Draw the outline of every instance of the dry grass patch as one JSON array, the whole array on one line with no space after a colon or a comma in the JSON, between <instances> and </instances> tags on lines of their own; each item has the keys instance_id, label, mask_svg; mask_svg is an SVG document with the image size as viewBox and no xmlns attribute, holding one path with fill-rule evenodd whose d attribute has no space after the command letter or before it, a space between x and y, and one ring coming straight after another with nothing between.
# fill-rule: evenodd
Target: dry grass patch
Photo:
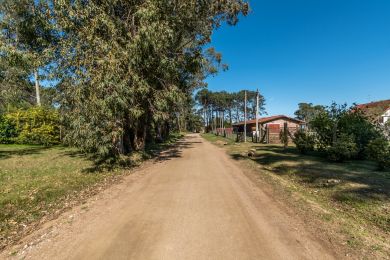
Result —
<instances>
[{"instance_id":1,"label":"dry grass patch","mask_svg":"<svg viewBox=\"0 0 390 260\"><path fill-rule=\"evenodd\" d=\"M259 175L272 177L272 181L290 192L294 192L307 199L309 203L314 203L330 214L322 214L323 220L332 224L337 224L340 229L346 236L346 243L355 248L360 247L366 247L374 251L379 250L385 255L390 255L390 171L378 171L375 163L368 161L351 161L343 163L331 163L317 154L301 155L293 146L283 150L283 146L246 143L236 144L229 140L229 144L225 146L231 157L239 161L247 161L250 166L257 171ZM208 134L203 134L204 138L214 143L223 138ZM249 158L246 153L252 149L256 150L255 156Z\"/></svg>"}]
</instances>

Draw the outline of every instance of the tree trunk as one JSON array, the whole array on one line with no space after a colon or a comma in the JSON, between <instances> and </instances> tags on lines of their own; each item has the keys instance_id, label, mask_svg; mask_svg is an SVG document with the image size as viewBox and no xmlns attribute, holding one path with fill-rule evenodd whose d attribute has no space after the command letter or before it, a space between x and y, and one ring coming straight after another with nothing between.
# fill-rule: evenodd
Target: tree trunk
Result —
<instances>
[{"instance_id":1,"label":"tree trunk","mask_svg":"<svg viewBox=\"0 0 390 260\"><path fill-rule=\"evenodd\" d=\"M36 101L38 106L41 106L40 89L38 74L38 72L36 69L34 72L35 85L36 99Z\"/></svg>"},{"instance_id":2,"label":"tree trunk","mask_svg":"<svg viewBox=\"0 0 390 260\"><path fill-rule=\"evenodd\" d=\"M131 145L132 150L137 151L144 150L145 148L146 133L147 129L147 124L143 122L146 121L141 119L130 129L129 134Z\"/></svg>"},{"instance_id":3,"label":"tree trunk","mask_svg":"<svg viewBox=\"0 0 390 260\"><path fill-rule=\"evenodd\" d=\"M126 156L126 154L130 154L132 151L131 133L130 119L126 118L124 124L124 131L122 141L123 148L123 152Z\"/></svg>"}]
</instances>

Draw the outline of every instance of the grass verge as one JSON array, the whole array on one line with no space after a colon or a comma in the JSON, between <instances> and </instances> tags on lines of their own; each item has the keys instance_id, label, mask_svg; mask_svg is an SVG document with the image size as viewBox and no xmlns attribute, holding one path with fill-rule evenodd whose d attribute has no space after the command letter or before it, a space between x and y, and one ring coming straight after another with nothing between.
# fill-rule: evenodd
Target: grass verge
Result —
<instances>
[{"instance_id":1,"label":"grass verge","mask_svg":"<svg viewBox=\"0 0 390 260\"><path fill-rule=\"evenodd\" d=\"M77 149L62 147L54 147L48 148L40 146L18 145L0 145L0 250L6 246L19 239L34 229L36 225L56 216L64 210L77 204L111 184L130 172L129 168L117 167L110 169L97 169L93 161L87 155L79 153ZM161 150L165 150L181 138L182 134L174 134L164 143L151 145L142 153L135 153L127 160L132 162L131 166L137 166L146 160L157 156Z\"/></svg>"},{"instance_id":2,"label":"grass verge","mask_svg":"<svg viewBox=\"0 0 390 260\"><path fill-rule=\"evenodd\" d=\"M216 144L223 146L234 160L240 161L249 167L260 177L279 189L281 188L291 194L297 195L305 201L300 207L315 208L317 217L324 223L341 234L345 244L349 245L353 251L361 251L366 257L375 256L386 258L390 256L390 171L377 172L375 163L367 161L351 161L343 163L331 163L315 154L303 155L299 154L294 146L284 150L282 146L247 143L234 143L234 141L210 134L202 134L205 139ZM247 154L250 149L256 149L256 155L248 158Z\"/></svg>"}]
</instances>

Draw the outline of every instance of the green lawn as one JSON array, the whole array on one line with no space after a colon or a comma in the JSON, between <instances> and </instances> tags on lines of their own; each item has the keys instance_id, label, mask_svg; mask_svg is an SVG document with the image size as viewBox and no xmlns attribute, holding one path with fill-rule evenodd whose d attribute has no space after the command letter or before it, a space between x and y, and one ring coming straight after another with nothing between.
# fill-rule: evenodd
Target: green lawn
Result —
<instances>
[{"instance_id":1,"label":"green lawn","mask_svg":"<svg viewBox=\"0 0 390 260\"><path fill-rule=\"evenodd\" d=\"M72 205L94 193L96 187L110 183L118 177L129 172L120 167L110 170L103 170L97 171L94 162L73 148L59 147L48 148L39 146L17 145L0 145L0 249L12 240L20 238L28 231L29 224L39 221L42 217L58 212ZM183 135L175 134L166 143L150 146L146 153L133 154L131 158L124 158L134 164L138 164L144 160L150 158L161 150L166 148Z\"/></svg>"},{"instance_id":2,"label":"green lawn","mask_svg":"<svg viewBox=\"0 0 390 260\"><path fill-rule=\"evenodd\" d=\"M365 242L366 238L371 237L378 241L371 246L381 248L389 254L390 228L390 171L377 172L375 163L367 161L353 161L342 163L331 163L317 154L305 155L300 155L294 147L290 147L285 150L281 146L244 143L237 144L227 139L227 145L224 145L233 159L246 162L262 177L266 176L271 177L273 182L291 192L297 193L321 206L328 213L321 215L327 222L344 223L342 228L349 236L348 243L358 246ZM221 144L226 139L209 134L203 134L204 139ZM256 156L249 158L246 153L251 149L256 149Z\"/></svg>"},{"instance_id":3,"label":"green lawn","mask_svg":"<svg viewBox=\"0 0 390 260\"><path fill-rule=\"evenodd\" d=\"M24 226L39 219L43 216L61 209L69 199L73 199L78 196L77 192L92 186L107 177L113 174L113 172L95 172L90 171L94 165L92 161L88 160L85 156L78 154L76 150L62 147L48 148L37 146L15 145L0 145L0 241L0 248L10 241L7 240L17 237L24 232Z\"/></svg>"}]
</instances>

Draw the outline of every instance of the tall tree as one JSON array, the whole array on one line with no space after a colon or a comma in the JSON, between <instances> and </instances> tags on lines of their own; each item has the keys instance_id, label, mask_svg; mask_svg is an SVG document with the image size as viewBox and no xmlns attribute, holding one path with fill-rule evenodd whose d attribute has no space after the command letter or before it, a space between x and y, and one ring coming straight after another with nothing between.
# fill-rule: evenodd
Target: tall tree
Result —
<instances>
[{"instance_id":1,"label":"tall tree","mask_svg":"<svg viewBox=\"0 0 390 260\"><path fill-rule=\"evenodd\" d=\"M1 0L0 7L0 39L2 47L1 51L3 56L12 59L16 54L22 57L24 72L27 72L34 82L36 105L41 105L40 74L51 61L51 50L56 41L56 36L54 33L52 26L53 21L49 20L48 14L50 10L48 1L38 0L33 1L29 0ZM17 68L21 67L19 62Z\"/></svg>"},{"instance_id":2,"label":"tall tree","mask_svg":"<svg viewBox=\"0 0 390 260\"><path fill-rule=\"evenodd\" d=\"M204 85L204 78L224 67L221 63L221 55L213 49L204 50L204 46L209 44L213 30L225 22L234 26L240 14L247 14L248 4L241 0L220 0L208 1L186 0L173 1L145 0L122 1L118 0L86 1L76 0L74 1L56 1L52 3L53 14L51 20L55 22L62 39L58 51L61 55L57 61L58 65L57 77L62 79L59 88L62 94L61 108L69 127L67 140L88 151L94 152L103 157L110 157L136 150L143 149L146 141L156 135L156 131L163 125L163 132L171 127L173 121L185 117L188 105L188 99L194 90Z\"/></svg>"},{"instance_id":3,"label":"tall tree","mask_svg":"<svg viewBox=\"0 0 390 260\"><path fill-rule=\"evenodd\" d=\"M325 107L320 105L314 105L311 103L299 103L298 106L299 107L297 111L294 112L295 116L299 119L307 122L308 124L313 119L320 113L325 111Z\"/></svg>"}]
</instances>

